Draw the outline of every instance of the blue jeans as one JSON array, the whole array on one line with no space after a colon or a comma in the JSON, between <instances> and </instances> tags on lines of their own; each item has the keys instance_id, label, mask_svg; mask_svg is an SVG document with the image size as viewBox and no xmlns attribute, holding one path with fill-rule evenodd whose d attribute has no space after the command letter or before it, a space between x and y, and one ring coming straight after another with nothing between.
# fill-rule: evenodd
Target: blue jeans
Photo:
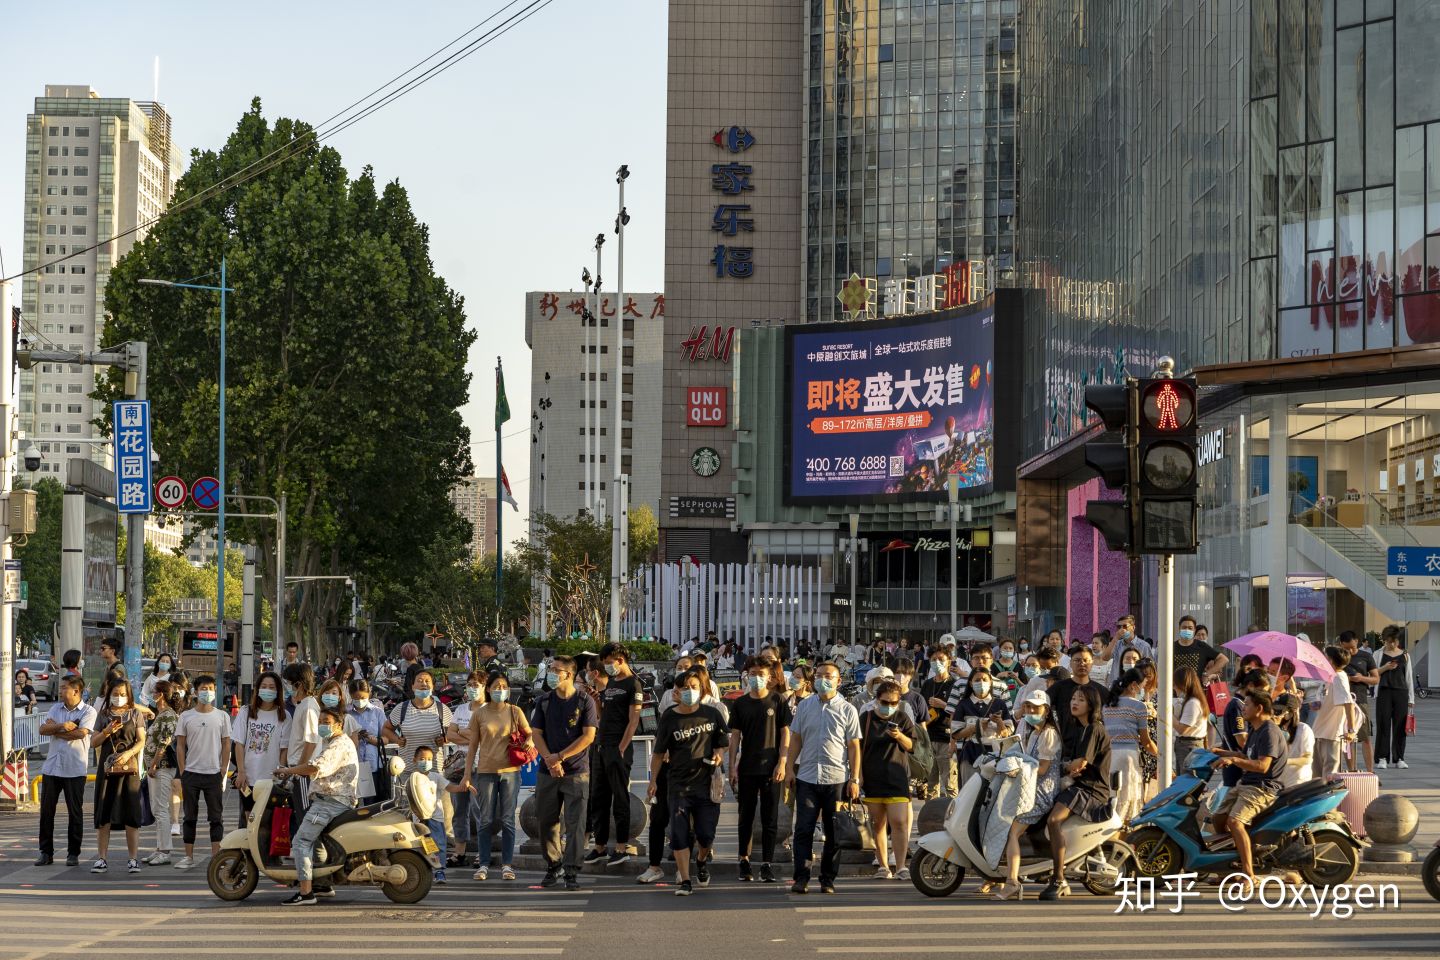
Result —
<instances>
[{"instance_id":1,"label":"blue jeans","mask_svg":"<svg viewBox=\"0 0 1440 960\"><path fill-rule=\"evenodd\" d=\"M438 857L440 866L436 873L436 877L444 879L447 854L447 840L443 814L437 805L437 816L426 824L438 848Z\"/></svg>"},{"instance_id":2,"label":"blue jeans","mask_svg":"<svg viewBox=\"0 0 1440 960\"><path fill-rule=\"evenodd\" d=\"M476 794L471 803L471 809L476 812L477 827L475 835L479 865L488 865L491 857L495 824L498 819L501 830L502 852L502 865L512 865L516 835L516 811L519 782L518 772L504 774L488 773L475 774L472 778Z\"/></svg>"},{"instance_id":3,"label":"blue jeans","mask_svg":"<svg viewBox=\"0 0 1440 960\"><path fill-rule=\"evenodd\" d=\"M310 805L305 814L291 846L298 880L307 884L312 878L314 847L325 827L340 814L352 809L353 804L349 801L316 794L312 796Z\"/></svg>"},{"instance_id":4,"label":"blue jeans","mask_svg":"<svg viewBox=\"0 0 1440 960\"><path fill-rule=\"evenodd\" d=\"M462 844L468 843L472 834L472 820L474 813L473 797L469 792L450 794L453 809L452 830L457 843Z\"/></svg>"}]
</instances>

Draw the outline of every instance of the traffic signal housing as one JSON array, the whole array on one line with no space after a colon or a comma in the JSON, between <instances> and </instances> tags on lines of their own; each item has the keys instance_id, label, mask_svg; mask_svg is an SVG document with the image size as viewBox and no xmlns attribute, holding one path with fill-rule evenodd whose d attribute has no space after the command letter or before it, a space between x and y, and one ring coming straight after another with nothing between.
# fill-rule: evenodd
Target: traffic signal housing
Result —
<instances>
[{"instance_id":1,"label":"traffic signal housing","mask_svg":"<svg viewBox=\"0 0 1440 960\"><path fill-rule=\"evenodd\" d=\"M1085 464L1095 471L1109 488L1124 491L1121 500L1093 500L1086 504L1086 519L1100 531L1110 549L1133 554L1136 541L1134 499L1137 478L1136 429L1138 418L1138 391L1132 379L1123 384L1086 387L1084 404L1097 414L1106 428L1106 434L1085 444Z\"/></svg>"},{"instance_id":2,"label":"traffic signal housing","mask_svg":"<svg viewBox=\"0 0 1440 960\"><path fill-rule=\"evenodd\" d=\"M1142 554L1195 553L1198 543L1197 384L1193 378L1157 377L1137 381L1138 411L1135 487L1131 496L1136 500L1135 520L1136 552Z\"/></svg>"}]
</instances>

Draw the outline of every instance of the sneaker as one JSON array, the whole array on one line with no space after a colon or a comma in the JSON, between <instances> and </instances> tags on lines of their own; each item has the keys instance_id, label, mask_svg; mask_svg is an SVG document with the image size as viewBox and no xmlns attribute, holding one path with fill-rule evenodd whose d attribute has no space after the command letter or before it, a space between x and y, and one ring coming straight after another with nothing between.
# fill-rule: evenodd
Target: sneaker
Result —
<instances>
[{"instance_id":1,"label":"sneaker","mask_svg":"<svg viewBox=\"0 0 1440 960\"><path fill-rule=\"evenodd\" d=\"M664 870L657 866L650 866L641 874L637 877L637 883L646 884L654 883L663 879L665 875Z\"/></svg>"},{"instance_id":2,"label":"sneaker","mask_svg":"<svg viewBox=\"0 0 1440 960\"><path fill-rule=\"evenodd\" d=\"M822 881L820 888L822 894L829 895L834 895L836 891L833 883L824 882Z\"/></svg>"},{"instance_id":3,"label":"sneaker","mask_svg":"<svg viewBox=\"0 0 1440 960\"><path fill-rule=\"evenodd\" d=\"M478 881L484 881L488 879L488 865L482 865L473 872L472 879Z\"/></svg>"},{"instance_id":4,"label":"sneaker","mask_svg":"<svg viewBox=\"0 0 1440 960\"><path fill-rule=\"evenodd\" d=\"M684 880L679 883L675 890L675 896L690 896L693 892L692 882L688 880Z\"/></svg>"},{"instance_id":5,"label":"sneaker","mask_svg":"<svg viewBox=\"0 0 1440 960\"><path fill-rule=\"evenodd\" d=\"M776 883L777 879L769 863L765 863L761 865L759 877L761 882L768 883Z\"/></svg>"},{"instance_id":6,"label":"sneaker","mask_svg":"<svg viewBox=\"0 0 1440 960\"><path fill-rule=\"evenodd\" d=\"M902 867L894 874L894 879L901 881L907 881L911 880L911 875L909 869L906 867Z\"/></svg>"},{"instance_id":7,"label":"sneaker","mask_svg":"<svg viewBox=\"0 0 1440 960\"><path fill-rule=\"evenodd\" d=\"M171 831L171 836L182 836L182 829L180 824L176 823L177 824L172 824Z\"/></svg>"},{"instance_id":8,"label":"sneaker","mask_svg":"<svg viewBox=\"0 0 1440 960\"><path fill-rule=\"evenodd\" d=\"M708 867L708 861L701 861L696 868L696 881L699 887L705 888L709 886L710 882L710 875Z\"/></svg>"},{"instance_id":9,"label":"sneaker","mask_svg":"<svg viewBox=\"0 0 1440 960\"><path fill-rule=\"evenodd\" d=\"M288 906L299 906L303 905L307 906L316 905L318 901L314 893L306 894L298 892L285 900L281 901L281 905Z\"/></svg>"},{"instance_id":10,"label":"sneaker","mask_svg":"<svg viewBox=\"0 0 1440 960\"><path fill-rule=\"evenodd\" d=\"M194 865L194 860L192 856L182 856L179 860L174 863L174 868L181 871L190 870Z\"/></svg>"},{"instance_id":11,"label":"sneaker","mask_svg":"<svg viewBox=\"0 0 1440 960\"><path fill-rule=\"evenodd\" d=\"M108 870L108 862L103 858L97 858L92 865L90 872L96 874L103 873Z\"/></svg>"},{"instance_id":12,"label":"sneaker","mask_svg":"<svg viewBox=\"0 0 1440 960\"><path fill-rule=\"evenodd\" d=\"M1397 760L1394 766L1398 769L1409 769L1408 764L1403 760Z\"/></svg>"},{"instance_id":13,"label":"sneaker","mask_svg":"<svg viewBox=\"0 0 1440 960\"><path fill-rule=\"evenodd\" d=\"M441 869L434 872L433 881L435 884L442 885L447 885L448 883L445 869Z\"/></svg>"},{"instance_id":14,"label":"sneaker","mask_svg":"<svg viewBox=\"0 0 1440 960\"><path fill-rule=\"evenodd\" d=\"M171 857L169 851L160 851L156 850L142 862L150 866L166 865L171 863Z\"/></svg>"},{"instance_id":15,"label":"sneaker","mask_svg":"<svg viewBox=\"0 0 1440 960\"><path fill-rule=\"evenodd\" d=\"M582 861L584 865L591 865L605 860L607 856L605 850L592 850L586 855Z\"/></svg>"},{"instance_id":16,"label":"sneaker","mask_svg":"<svg viewBox=\"0 0 1440 960\"><path fill-rule=\"evenodd\" d=\"M65 865L68 867L74 867L79 865L79 859L78 855L68 855L65 861Z\"/></svg>"},{"instance_id":17,"label":"sneaker","mask_svg":"<svg viewBox=\"0 0 1440 960\"><path fill-rule=\"evenodd\" d=\"M332 886L327 886L315 885L312 890L313 897L328 899L334 899L336 895Z\"/></svg>"},{"instance_id":18,"label":"sneaker","mask_svg":"<svg viewBox=\"0 0 1440 960\"><path fill-rule=\"evenodd\" d=\"M513 866L505 865L502 869L502 880L507 881L514 881L518 878Z\"/></svg>"},{"instance_id":19,"label":"sneaker","mask_svg":"<svg viewBox=\"0 0 1440 960\"><path fill-rule=\"evenodd\" d=\"M611 867L621 865L629 861L631 855L623 849L617 851L608 858L607 865Z\"/></svg>"},{"instance_id":20,"label":"sneaker","mask_svg":"<svg viewBox=\"0 0 1440 960\"><path fill-rule=\"evenodd\" d=\"M560 880L560 868L556 867L549 867L546 871L540 882L541 888L550 888L555 886Z\"/></svg>"},{"instance_id":21,"label":"sneaker","mask_svg":"<svg viewBox=\"0 0 1440 960\"><path fill-rule=\"evenodd\" d=\"M581 885L576 877L567 877L564 882L564 889L569 892L577 891L581 889Z\"/></svg>"},{"instance_id":22,"label":"sneaker","mask_svg":"<svg viewBox=\"0 0 1440 960\"><path fill-rule=\"evenodd\" d=\"M873 879L877 879L886 880L891 879L892 874L889 868L885 866L880 866L873 875Z\"/></svg>"},{"instance_id":23,"label":"sneaker","mask_svg":"<svg viewBox=\"0 0 1440 960\"><path fill-rule=\"evenodd\" d=\"M139 860L132 858L127 861L127 872L131 874L138 874L142 872L142 868Z\"/></svg>"},{"instance_id":24,"label":"sneaker","mask_svg":"<svg viewBox=\"0 0 1440 960\"><path fill-rule=\"evenodd\" d=\"M789 890L790 893L800 895L808 894L808 883L804 881L794 881Z\"/></svg>"},{"instance_id":25,"label":"sneaker","mask_svg":"<svg viewBox=\"0 0 1440 960\"><path fill-rule=\"evenodd\" d=\"M1388 765L1387 760L1383 759L1378 759L1375 764L1375 770L1382 770L1387 769Z\"/></svg>"},{"instance_id":26,"label":"sneaker","mask_svg":"<svg viewBox=\"0 0 1440 960\"><path fill-rule=\"evenodd\" d=\"M744 882L749 882L753 880L753 876L750 861L747 859L740 859L739 864L737 880Z\"/></svg>"}]
</instances>

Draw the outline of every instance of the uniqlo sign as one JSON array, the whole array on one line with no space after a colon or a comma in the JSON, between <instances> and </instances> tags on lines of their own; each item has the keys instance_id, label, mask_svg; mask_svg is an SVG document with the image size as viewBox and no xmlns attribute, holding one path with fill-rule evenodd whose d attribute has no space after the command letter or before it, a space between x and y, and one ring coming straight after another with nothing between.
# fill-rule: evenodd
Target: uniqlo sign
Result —
<instances>
[{"instance_id":1,"label":"uniqlo sign","mask_svg":"<svg viewBox=\"0 0 1440 960\"><path fill-rule=\"evenodd\" d=\"M728 421L728 389L724 387L692 387L687 387L687 426L707 426L712 427L725 426Z\"/></svg>"}]
</instances>

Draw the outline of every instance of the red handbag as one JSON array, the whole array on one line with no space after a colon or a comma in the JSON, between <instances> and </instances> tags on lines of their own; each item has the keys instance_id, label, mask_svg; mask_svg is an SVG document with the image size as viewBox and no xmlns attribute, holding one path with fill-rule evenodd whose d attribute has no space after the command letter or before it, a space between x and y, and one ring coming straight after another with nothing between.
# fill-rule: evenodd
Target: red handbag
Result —
<instances>
[{"instance_id":1,"label":"red handbag","mask_svg":"<svg viewBox=\"0 0 1440 960\"><path fill-rule=\"evenodd\" d=\"M1232 698L1228 685L1223 682L1215 682L1205 687L1205 693L1209 711L1212 715L1223 716L1226 708Z\"/></svg>"},{"instance_id":2,"label":"red handbag","mask_svg":"<svg viewBox=\"0 0 1440 960\"><path fill-rule=\"evenodd\" d=\"M1405 723L1404 729L1406 736L1414 736L1417 731L1417 719L1413 710L1408 713Z\"/></svg>"},{"instance_id":3,"label":"red handbag","mask_svg":"<svg viewBox=\"0 0 1440 960\"><path fill-rule=\"evenodd\" d=\"M507 750L507 758L510 766L523 767L538 759L538 752L528 733L517 726L510 735Z\"/></svg>"},{"instance_id":4,"label":"red handbag","mask_svg":"<svg viewBox=\"0 0 1440 960\"><path fill-rule=\"evenodd\" d=\"M271 820L271 834L269 848L269 857L284 857L290 855L291 841L291 819L292 809L288 806L278 806L273 809Z\"/></svg>"}]
</instances>

